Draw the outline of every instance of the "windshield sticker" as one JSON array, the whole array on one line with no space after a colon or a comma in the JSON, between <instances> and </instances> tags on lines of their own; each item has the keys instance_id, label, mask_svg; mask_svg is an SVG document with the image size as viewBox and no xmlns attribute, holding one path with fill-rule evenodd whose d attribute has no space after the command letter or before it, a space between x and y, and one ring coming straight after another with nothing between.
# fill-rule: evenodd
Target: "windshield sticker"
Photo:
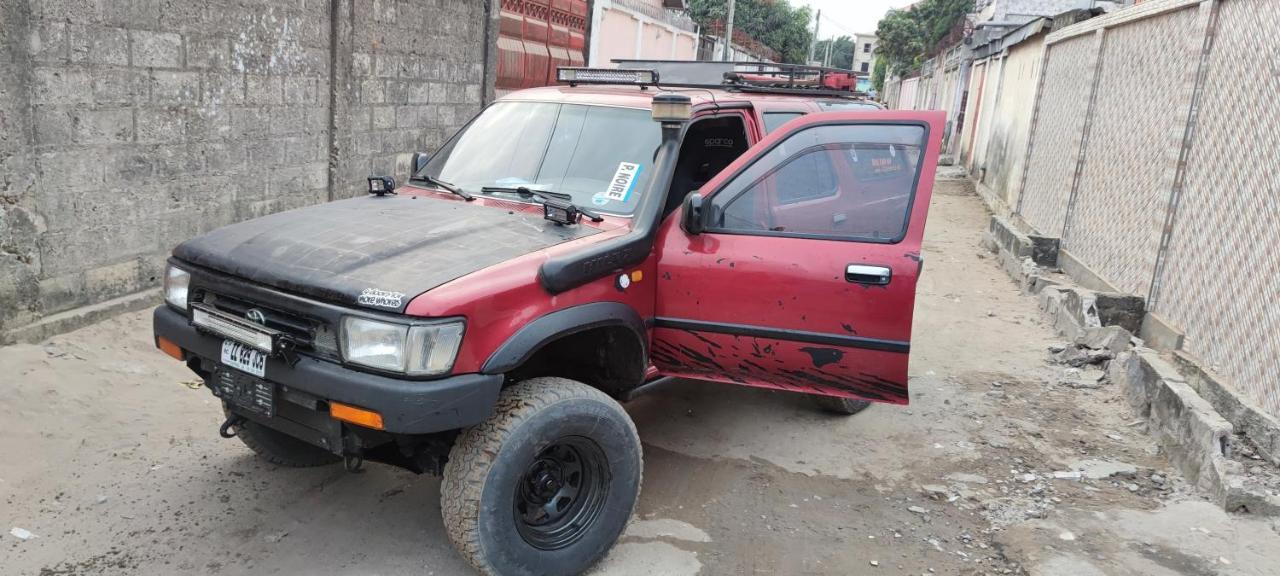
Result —
<instances>
[{"instance_id":1,"label":"windshield sticker","mask_svg":"<svg viewBox=\"0 0 1280 576\"><path fill-rule=\"evenodd\" d=\"M365 288L360 294L357 299L358 304L362 305L397 309L401 307L402 300L404 293L387 291L371 288Z\"/></svg>"},{"instance_id":2,"label":"windshield sticker","mask_svg":"<svg viewBox=\"0 0 1280 576\"><path fill-rule=\"evenodd\" d=\"M639 163L621 162L612 178L606 191L593 197L593 204L602 205L610 201L626 202L629 198L642 167Z\"/></svg>"}]
</instances>

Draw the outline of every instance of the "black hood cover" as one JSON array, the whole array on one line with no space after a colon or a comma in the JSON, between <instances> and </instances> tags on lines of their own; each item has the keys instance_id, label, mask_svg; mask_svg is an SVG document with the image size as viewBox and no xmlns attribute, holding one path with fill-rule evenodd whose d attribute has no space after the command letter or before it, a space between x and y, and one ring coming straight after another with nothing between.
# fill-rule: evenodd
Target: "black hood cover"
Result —
<instances>
[{"instance_id":1,"label":"black hood cover","mask_svg":"<svg viewBox=\"0 0 1280 576\"><path fill-rule=\"evenodd\" d=\"M407 196L366 196L287 211L223 227L182 243L173 252L180 260L294 293L336 303L383 310L403 311L412 297L466 274L561 243L600 232L586 225L560 226L534 215L491 206Z\"/></svg>"}]
</instances>

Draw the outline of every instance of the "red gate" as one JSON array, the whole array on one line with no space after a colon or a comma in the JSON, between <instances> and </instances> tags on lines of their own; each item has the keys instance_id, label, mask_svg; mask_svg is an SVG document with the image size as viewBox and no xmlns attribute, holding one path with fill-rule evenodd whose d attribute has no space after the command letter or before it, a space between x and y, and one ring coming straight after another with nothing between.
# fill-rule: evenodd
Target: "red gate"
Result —
<instances>
[{"instance_id":1,"label":"red gate","mask_svg":"<svg viewBox=\"0 0 1280 576\"><path fill-rule=\"evenodd\" d=\"M580 66L585 64L585 36L588 11L586 0L502 0L499 27L496 88L499 95L515 90L554 84L556 66Z\"/></svg>"}]
</instances>

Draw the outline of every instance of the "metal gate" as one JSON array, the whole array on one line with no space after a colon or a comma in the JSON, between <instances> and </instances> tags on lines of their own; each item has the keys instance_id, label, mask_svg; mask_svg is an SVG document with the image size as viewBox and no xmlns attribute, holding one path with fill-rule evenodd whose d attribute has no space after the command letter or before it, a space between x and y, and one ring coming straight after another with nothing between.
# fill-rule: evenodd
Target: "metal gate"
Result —
<instances>
[{"instance_id":1,"label":"metal gate","mask_svg":"<svg viewBox=\"0 0 1280 576\"><path fill-rule=\"evenodd\" d=\"M555 71L557 66L580 66L585 63L586 29L588 10L587 0L502 0L501 6L498 43L496 89L499 95L525 88L550 85L555 82Z\"/></svg>"}]
</instances>

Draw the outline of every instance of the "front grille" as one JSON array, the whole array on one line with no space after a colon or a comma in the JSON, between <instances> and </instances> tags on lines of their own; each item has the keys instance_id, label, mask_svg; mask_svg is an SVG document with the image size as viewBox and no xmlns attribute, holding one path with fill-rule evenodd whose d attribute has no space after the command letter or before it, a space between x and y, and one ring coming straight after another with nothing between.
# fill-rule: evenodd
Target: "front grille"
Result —
<instances>
[{"instance_id":1,"label":"front grille","mask_svg":"<svg viewBox=\"0 0 1280 576\"><path fill-rule=\"evenodd\" d=\"M239 318L243 318L260 323L264 326L282 333L295 343L299 351L313 353L320 356L337 359L338 355L336 335L331 327L321 320L228 295L205 292L202 301L220 311ZM256 318L259 312L262 318Z\"/></svg>"}]
</instances>

